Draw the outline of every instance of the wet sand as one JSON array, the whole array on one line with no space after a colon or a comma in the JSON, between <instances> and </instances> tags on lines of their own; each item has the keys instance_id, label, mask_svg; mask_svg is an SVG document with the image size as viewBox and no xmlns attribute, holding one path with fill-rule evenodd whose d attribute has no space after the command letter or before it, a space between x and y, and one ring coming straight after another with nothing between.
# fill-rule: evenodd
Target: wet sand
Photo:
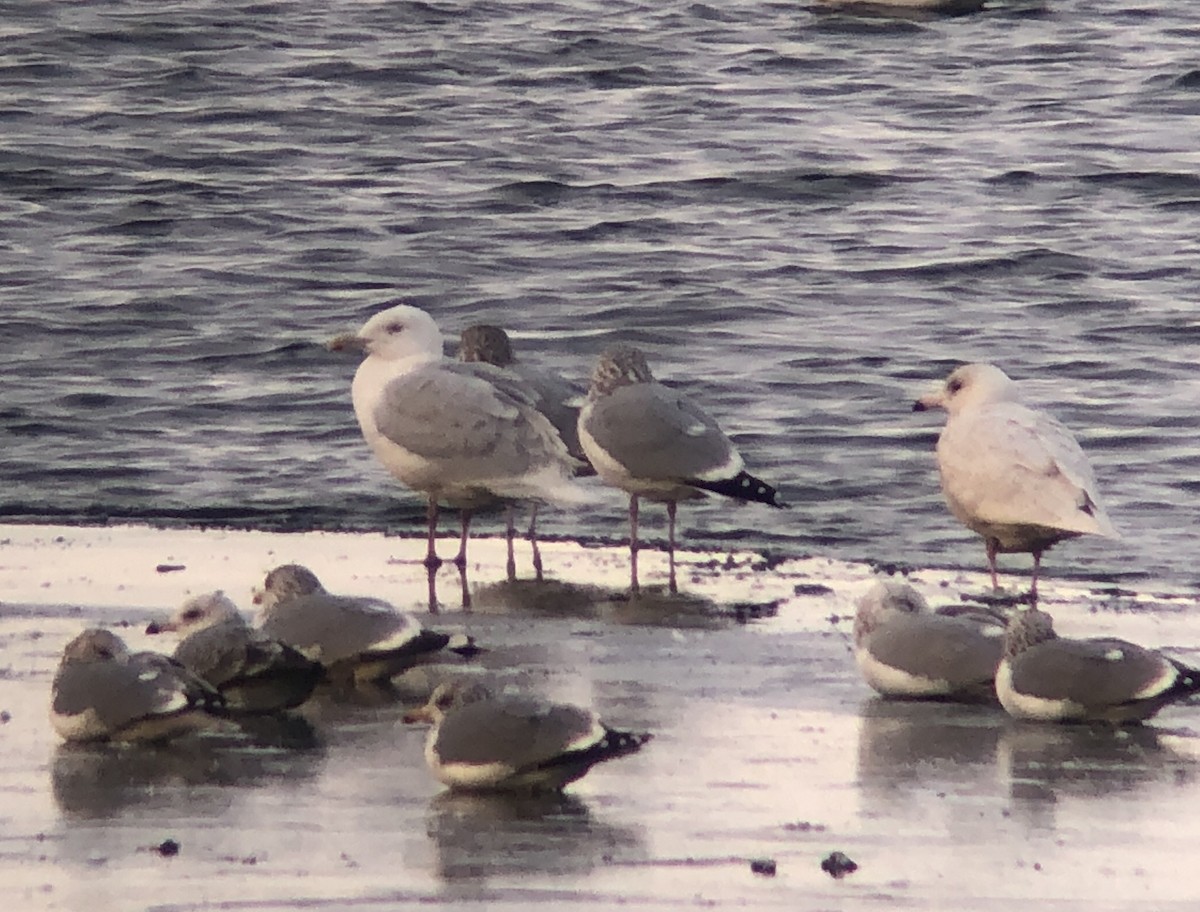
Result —
<instances>
[{"instance_id":1,"label":"wet sand","mask_svg":"<svg viewBox=\"0 0 1200 912\"><path fill-rule=\"evenodd\" d=\"M871 583L871 567L816 558L769 562L750 554L683 555L682 597L626 598L627 556L622 548L548 542L542 547L550 583L504 583L502 541L473 541L472 610L461 610L453 567L438 574L440 612L429 616L420 540L376 536L0 526L0 662L4 784L0 870L14 909L152 909L547 908L1008 909L1029 901L1044 909L1193 909L1200 900L1200 880L1191 869L1200 828L1198 707L1171 707L1149 726L1126 731L1013 723L997 709L878 701L858 678L847 643L854 600ZM401 724L402 703L376 695L314 701L291 723L151 748L61 747L46 718L50 683L63 644L87 624L113 625L134 647L167 648L141 630L188 595L221 587L245 609L267 569L292 560L312 566L332 590L384 596L444 630L468 632L489 650L465 667L427 667L400 682L413 695L443 674L486 672L524 689L596 707L611 724L656 733L642 752L595 768L561 799L485 798L445 794L422 763L423 730ZM1043 599L1064 634L1117 634L1200 663L1200 632L1191 593L1115 593L1056 583L1050 566ZM920 571L912 579L937 603L982 590L984 575ZM836 850L858 863L858 871L836 880L820 866ZM643 553L643 582L666 578L660 554ZM775 861L774 877L750 870L759 859ZM518 572L529 574L527 548L518 546Z\"/></svg>"}]
</instances>

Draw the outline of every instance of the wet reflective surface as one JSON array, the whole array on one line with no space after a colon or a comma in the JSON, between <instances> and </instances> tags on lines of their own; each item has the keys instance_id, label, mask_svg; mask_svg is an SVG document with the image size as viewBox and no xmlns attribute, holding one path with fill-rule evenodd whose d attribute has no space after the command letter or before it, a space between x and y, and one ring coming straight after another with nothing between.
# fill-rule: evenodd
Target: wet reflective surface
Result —
<instances>
[{"instance_id":1,"label":"wet reflective surface","mask_svg":"<svg viewBox=\"0 0 1200 912\"><path fill-rule=\"evenodd\" d=\"M223 583L242 604L259 571L285 554L321 569L338 590L380 594L417 609L423 602L424 574L385 558L416 540L94 529L22 540L30 532L8 528L0 556L0 583L21 600L4 603L0 629L5 711L0 875L18 908L161 909L525 908L704 907L887 909L1009 908L1017 900L1053 901L1056 909L1190 908L1200 895L1190 870L1200 817L1200 746L1192 707L1168 708L1152 726L1121 731L1012 723L998 708L880 700L858 680L848 645L849 608L871 579L860 567L815 560L750 571L753 563L686 554L685 594L633 602L605 574L621 575L620 550L558 547L560 577L536 593L525 582L479 584L471 613L452 608L426 621L472 634L485 651L471 660L421 666L390 692L324 694L291 719L155 748L58 745L45 719L50 679L63 643L87 623L113 624L134 644L147 618L199 587ZM445 793L423 766L424 729L403 726L400 714L436 681L458 674L485 674L508 686L594 707L612 724L656 733L641 753L598 766L561 796L528 798ZM1109 595L1053 588L1046 593L1063 625L1189 650L1197 641L1184 601L1139 602L1131 594L1115 612ZM917 580L934 601L950 599L979 581L923 576ZM502 579L502 542L484 540L479 577ZM821 870L821 860L843 851L859 869L837 881ZM164 575L153 568L184 552L186 569ZM39 553L48 559L41 576L21 567ZM774 877L751 872L757 859L775 860ZM753 619L733 608L739 603L771 607ZM102 583L94 565L119 571Z\"/></svg>"}]
</instances>

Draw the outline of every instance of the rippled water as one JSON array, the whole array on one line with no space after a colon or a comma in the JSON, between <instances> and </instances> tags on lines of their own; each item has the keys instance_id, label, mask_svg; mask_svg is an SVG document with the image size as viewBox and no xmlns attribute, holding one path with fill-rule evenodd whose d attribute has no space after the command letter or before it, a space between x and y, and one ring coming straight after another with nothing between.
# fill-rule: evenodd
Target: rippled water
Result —
<instances>
[{"instance_id":1,"label":"rippled water","mask_svg":"<svg viewBox=\"0 0 1200 912\"><path fill-rule=\"evenodd\" d=\"M977 15L922 19L852 16L793 3L215 2L176 3L3 4L0 124L0 284L3 290L0 520L217 523L278 528L416 528L420 505L376 468L359 437L347 395L353 366L318 345L398 296L431 310L448 334L485 319L510 327L525 358L582 378L600 347L619 339L644 346L661 378L690 390L724 422L754 470L780 487L792 511L689 504L682 520L688 540L948 566L983 567L983 546L944 511L932 462L937 419L910 414L910 401L958 360L995 360L1078 432L1096 467L1121 543L1070 542L1047 558L1048 573L1194 586L1191 535L1200 514L1199 382L1200 160L1196 140L1200 8L1133 2L994 3ZM620 537L625 513L616 494L577 515L547 514L548 532Z\"/></svg>"}]
</instances>

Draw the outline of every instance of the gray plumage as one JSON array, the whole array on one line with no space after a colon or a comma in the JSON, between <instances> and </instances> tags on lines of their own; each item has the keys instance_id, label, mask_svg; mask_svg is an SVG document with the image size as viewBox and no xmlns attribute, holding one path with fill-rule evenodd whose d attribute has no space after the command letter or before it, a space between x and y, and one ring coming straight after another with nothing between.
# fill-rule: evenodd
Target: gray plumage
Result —
<instances>
[{"instance_id":1,"label":"gray plumage","mask_svg":"<svg viewBox=\"0 0 1200 912\"><path fill-rule=\"evenodd\" d=\"M391 604L376 598L336 595L328 592L312 572L301 565L289 564L275 568L266 575L263 588L254 600L261 607L260 628L265 634L290 645L307 657L323 664L333 677L372 680L394 676L430 654L454 645L448 635L425 629L416 619L395 609ZM456 648L468 648L469 642Z\"/></svg>"},{"instance_id":2,"label":"gray plumage","mask_svg":"<svg viewBox=\"0 0 1200 912\"><path fill-rule=\"evenodd\" d=\"M120 637L108 630L88 628L67 644L52 684L50 720L57 733L67 741L158 741L196 730L218 726L225 707L223 698L214 689L171 658L153 652L131 652Z\"/></svg>"},{"instance_id":3,"label":"gray plumage","mask_svg":"<svg viewBox=\"0 0 1200 912\"><path fill-rule=\"evenodd\" d=\"M288 644L250 627L231 600L220 591L189 598L168 622L149 624L146 633L151 634L174 632L181 636L173 657L217 689L224 697L231 712L267 713L294 708L306 701L324 676L324 668Z\"/></svg>"},{"instance_id":4,"label":"gray plumage","mask_svg":"<svg viewBox=\"0 0 1200 912\"><path fill-rule=\"evenodd\" d=\"M533 404L551 423L559 434L571 456L580 461L580 472L587 473L592 471L579 442L577 423L579 412L587 393L585 388L549 371L518 361L508 335L501 327L484 324L475 324L463 330L460 336L458 355L461 362L491 365L510 374L531 392Z\"/></svg>"},{"instance_id":5,"label":"gray plumage","mask_svg":"<svg viewBox=\"0 0 1200 912\"><path fill-rule=\"evenodd\" d=\"M666 503L668 515L669 590L676 592L674 559L676 503L710 493L782 507L774 488L745 471L743 459L715 420L687 397L656 382L642 353L632 346L618 345L603 352L594 368L587 401L579 415L579 437L584 453L603 481L630 494L631 589L638 592L637 559L637 521L639 496Z\"/></svg>"},{"instance_id":6,"label":"gray plumage","mask_svg":"<svg viewBox=\"0 0 1200 912\"><path fill-rule=\"evenodd\" d=\"M880 580L859 600L854 626L854 649L857 665L869 685L884 696L927 697L973 701L995 699L993 679L1001 654L1005 623L1001 616L981 610L969 613L954 609L932 613L924 598L913 587L900 581Z\"/></svg>"},{"instance_id":7,"label":"gray plumage","mask_svg":"<svg viewBox=\"0 0 1200 912\"><path fill-rule=\"evenodd\" d=\"M427 739L426 758L437 779L453 788L472 790L559 790L584 775L594 764L636 751L651 738L646 734L617 731L602 724L592 712L577 707L521 696L495 696L480 684L457 681L438 686L426 707L406 714L406 721L430 721L434 726Z\"/></svg>"},{"instance_id":8,"label":"gray plumage","mask_svg":"<svg viewBox=\"0 0 1200 912\"><path fill-rule=\"evenodd\" d=\"M1035 609L1019 611L1010 620L1005 639L1003 657L996 678L997 693L1004 708L1018 718L1063 722L1082 721L1102 721L1120 724L1148 719L1169 703L1187 699L1200 692L1200 673L1159 652L1115 638L1070 639L1057 636L1050 615Z\"/></svg>"}]
</instances>

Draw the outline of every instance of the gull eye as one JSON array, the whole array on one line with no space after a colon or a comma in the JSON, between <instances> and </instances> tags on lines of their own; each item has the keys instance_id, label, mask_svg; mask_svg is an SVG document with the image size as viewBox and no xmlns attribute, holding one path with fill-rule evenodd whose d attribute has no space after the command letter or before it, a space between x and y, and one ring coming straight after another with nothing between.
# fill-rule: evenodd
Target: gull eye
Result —
<instances>
[{"instance_id":1,"label":"gull eye","mask_svg":"<svg viewBox=\"0 0 1200 912\"><path fill-rule=\"evenodd\" d=\"M957 377L948 381L947 386L948 392L952 394L956 393L962 389L963 385L963 381Z\"/></svg>"},{"instance_id":2,"label":"gull eye","mask_svg":"<svg viewBox=\"0 0 1200 912\"><path fill-rule=\"evenodd\" d=\"M183 620L188 621L193 621L202 617L203 613L201 609L197 608L192 608L184 612L182 616Z\"/></svg>"},{"instance_id":3,"label":"gull eye","mask_svg":"<svg viewBox=\"0 0 1200 912\"><path fill-rule=\"evenodd\" d=\"M393 322L395 323L388 324L385 331L390 335L396 335L402 333L406 327L404 323L400 322Z\"/></svg>"}]
</instances>

